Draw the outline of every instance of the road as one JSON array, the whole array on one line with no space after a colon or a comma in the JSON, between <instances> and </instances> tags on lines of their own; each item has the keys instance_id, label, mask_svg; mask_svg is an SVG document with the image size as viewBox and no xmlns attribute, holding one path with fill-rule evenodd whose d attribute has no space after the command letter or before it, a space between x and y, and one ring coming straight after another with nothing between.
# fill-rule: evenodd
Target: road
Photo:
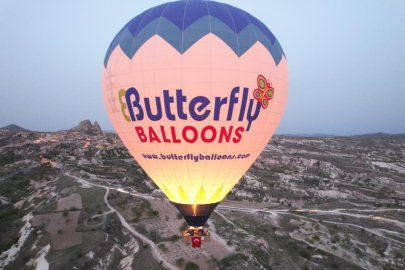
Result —
<instances>
[{"instance_id":1,"label":"road","mask_svg":"<svg viewBox=\"0 0 405 270\"><path fill-rule=\"evenodd\" d=\"M178 270L178 268L172 265L166 260L164 259L160 253L158 248L153 241L152 241L143 235L134 230L127 222L121 214L109 204L108 199L108 195L111 188L112 187L109 187L92 183L85 180L72 175L66 174L66 175L71 177L75 179L80 183L87 185L103 188L107 191L106 192L104 196L104 200L106 204L110 210L102 214L103 215L109 213L116 213L120 220L123 226L127 228L131 233L137 237L141 238L142 240L150 245L158 262L162 262L162 265L167 268L170 269L174 270ZM135 196L144 196L142 195L136 195L132 193L122 190L118 190L117 188L117 191L126 193L131 194ZM63 174L65 172L61 170Z\"/></svg>"},{"instance_id":2,"label":"road","mask_svg":"<svg viewBox=\"0 0 405 270\"><path fill-rule=\"evenodd\" d=\"M337 209L331 210L309 209L299 209L295 210L283 209L267 209L265 210L261 209L247 208L243 207L231 206L218 205L216 209L223 209L239 211L254 213L261 212L287 214L294 215L292 212L303 213L316 213L320 214L341 215L349 216L359 218L370 218L383 221L394 223L405 229L405 223L400 221L384 217L378 216L371 217L368 215L347 213L342 211L372 212L379 212L398 211L398 209ZM121 188L114 189L119 192L149 199L154 197L136 192L130 192L125 190ZM357 225L348 223L344 223L334 222L337 224L341 224L350 225L365 229L375 234L388 239L398 242L396 240L386 237L381 234L376 233L364 227ZM106 189L113 189L110 187L108 187L91 183L80 178L86 184L102 187ZM377 229L379 230L399 235L404 235L399 232L382 229ZM304 216L300 215L295 215L304 218L309 218ZM330 223L334 223L333 221L327 221ZM79 178L73 177L77 179Z\"/></svg>"},{"instance_id":3,"label":"road","mask_svg":"<svg viewBox=\"0 0 405 270\"><path fill-rule=\"evenodd\" d=\"M348 216L360 218L368 218L385 221L397 224L398 225L405 229L405 223L397 220L380 216L373 216L361 214L355 214L343 212L343 211L347 211L368 212L383 212L394 211L398 211L398 209L368 209L370 210L364 209L344 209L326 210L312 209L307 211L310 213L331 214ZM295 212L304 212L307 210L303 210L299 209L301 210L295 210Z\"/></svg>"},{"instance_id":4,"label":"road","mask_svg":"<svg viewBox=\"0 0 405 270\"><path fill-rule=\"evenodd\" d=\"M399 211L396 209L337 209L331 210L309 209L299 209L295 210L283 209L257 209L233 206L228 206L218 205L216 210L220 210L222 209L254 213L261 212L270 214L275 213L295 216L297 217L314 221L318 221L318 218L300 215L297 213L309 213L336 215L343 215L361 218L372 218L380 221L395 223L405 229L405 223L400 221L380 216L371 217L368 215L347 213L343 211L370 212L378 212ZM115 209L109 205L107 198L109 190L113 189L119 192L145 198L153 198L151 196L134 192L130 192L120 188L115 189L115 188L105 186L92 183L74 176L70 176L83 184L88 185L101 187L107 190L104 200L111 211L106 213L116 212L122 223L129 231L149 244L152 248L158 260L162 261L164 266L170 269L177 269L164 259L160 254L158 249L154 243L143 235L135 231ZM386 236L383 232L404 236L405 234L399 232L383 229L382 228L370 229L359 225L348 223L322 220L325 223L334 224L344 226L349 226L356 227L383 238L397 243L401 245L405 246L404 242ZM231 221L218 211L215 212L219 213L227 222L234 223Z\"/></svg>"},{"instance_id":5,"label":"road","mask_svg":"<svg viewBox=\"0 0 405 270\"><path fill-rule=\"evenodd\" d=\"M265 209L267 210L260 209L256 209L246 208L231 206L226 206L218 205L217 208L220 209L239 210L243 210L247 212L256 212L260 211L265 212L288 213L296 212L301 213L312 213L325 214L338 215L342 215L360 218L370 218L378 220L383 220L388 222L395 223L405 229L405 223L397 220L380 216L375 216L371 217L370 215L359 214L347 213L342 211L372 212L381 212L398 211L398 209L337 209L331 210L309 209L299 209L295 210L283 209Z\"/></svg>"},{"instance_id":6,"label":"road","mask_svg":"<svg viewBox=\"0 0 405 270\"><path fill-rule=\"evenodd\" d=\"M373 218L373 219L385 221L397 224L405 229L405 223L400 221L384 217L378 216L370 217L370 215L358 214L347 213L342 211L372 212L379 212L394 211L398 211L398 209L337 209L331 210L309 209L299 209L295 210L283 209L267 209L265 210L261 209L247 208L243 207L231 206L218 205L216 209L224 209L240 211L249 212L253 213L261 211L262 212L287 214L291 214L292 212L303 213L317 213L321 214L342 215L360 218ZM121 188L115 188L115 190L119 192L149 199L154 197L136 192L130 192L125 190ZM109 187L97 185L81 179L83 181L88 184L97 186L102 187L106 189L113 189ZM401 234L401 233L393 231L388 231L395 234ZM344 224L350 224L348 223L341 223ZM60 169L63 170L63 168Z\"/></svg>"},{"instance_id":7,"label":"road","mask_svg":"<svg viewBox=\"0 0 405 270\"><path fill-rule=\"evenodd\" d=\"M356 227L362 229L371 233L379 236L388 240L389 240L393 241L402 245L405 245L404 241L400 241L387 237L381 233L377 232L376 233L376 229L370 229L359 225L348 223L339 222L329 221L322 220L323 223L335 224L339 225ZM318 222L319 220L320 219L312 218L308 217L290 213L279 213L282 214L287 214L302 218L312 220ZM397 233L399 232L382 229L377 228L377 230L382 230L386 232L394 233L395 234L399 234Z\"/></svg>"},{"instance_id":8,"label":"road","mask_svg":"<svg viewBox=\"0 0 405 270\"><path fill-rule=\"evenodd\" d=\"M293 213L296 212L308 212L304 210L297 210L293 211L281 209L268 210L256 209L243 208L223 206L219 206L216 208L221 209L238 211L254 213L261 212L272 214L273 213L281 214L290 215L306 219L315 221L319 221L319 218L304 216ZM322 222L327 223L348 226L356 227L362 229L386 239L393 241L402 245L405 245L404 241L399 241L388 237L377 231L382 231L394 234L399 235L405 236L405 234L395 231L377 228L378 229L370 229L359 225L348 223L330 221L322 220ZM345 210L357 211L353 209L346 209L328 210L326 211L314 209L315 210L308 210L309 213L335 214L352 216L360 218L371 218L367 215L359 215L339 212ZM383 217L376 216L375 219L390 222L396 223L401 226L405 227L405 223L395 220ZM380 209L380 211L392 211L392 209ZM363 211L368 211L366 210L360 210Z\"/></svg>"}]
</instances>

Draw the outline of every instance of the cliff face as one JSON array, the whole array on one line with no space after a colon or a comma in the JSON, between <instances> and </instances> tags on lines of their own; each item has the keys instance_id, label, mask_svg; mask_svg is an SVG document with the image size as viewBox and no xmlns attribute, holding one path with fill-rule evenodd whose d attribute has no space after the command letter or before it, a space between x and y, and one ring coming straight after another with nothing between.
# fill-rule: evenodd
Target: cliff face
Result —
<instances>
[{"instance_id":1,"label":"cliff face","mask_svg":"<svg viewBox=\"0 0 405 270\"><path fill-rule=\"evenodd\" d=\"M90 120L84 120L80 122L79 125L71 129L71 131L78 131L92 133L98 134L102 134L102 130L96 120L93 125L92 125Z\"/></svg>"}]
</instances>

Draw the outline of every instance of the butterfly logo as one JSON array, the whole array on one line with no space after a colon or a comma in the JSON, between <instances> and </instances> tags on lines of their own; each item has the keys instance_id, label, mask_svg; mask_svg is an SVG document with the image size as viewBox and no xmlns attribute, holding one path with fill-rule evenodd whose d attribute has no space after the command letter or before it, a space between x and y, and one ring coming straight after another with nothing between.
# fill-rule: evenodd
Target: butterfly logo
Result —
<instances>
[{"instance_id":1,"label":"butterfly logo","mask_svg":"<svg viewBox=\"0 0 405 270\"><path fill-rule=\"evenodd\" d=\"M263 109L266 109L268 106L268 102L273 98L274 94L274 89L271 85L269 81L267 81L265 77L263 75L259 75L257 79L257 84L258 88L253 91L254 100L255 99L261 103Z\"/></svg>"}]
</instances>

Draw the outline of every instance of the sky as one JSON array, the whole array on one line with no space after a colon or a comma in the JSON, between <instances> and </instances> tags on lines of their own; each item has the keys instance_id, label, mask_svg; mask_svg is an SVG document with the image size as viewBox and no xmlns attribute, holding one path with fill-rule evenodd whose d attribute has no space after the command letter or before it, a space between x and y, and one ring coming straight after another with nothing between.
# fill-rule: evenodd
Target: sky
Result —
<instances>
[{"instance_id":1,"label":"sky","mask_svg":"<svg viewBox=\"0 0 405 270\"><path fill-rule=\"evenodd\" d=\"M289 96L285 113L275 134L310 134L319 133L339 135L350 135L380 132L405 134L405 0L343 0L337 1L309 0L305 1L295 0L272 1L266 0L221 0L224 2L245 10L266 24L280 42L287 57L290 80ZM158 0L140 1L94 1L62 1L28 0L18 1L0 0L0 127L10 124L16 124L28 129L38 131L55 131L72 128L84 119L97 120L103 130L114 130L104 107L101 91L101 72L105 54L110 43L117 33L128 21L148 8L167 2Z\"/></svg>"}]
</instances>

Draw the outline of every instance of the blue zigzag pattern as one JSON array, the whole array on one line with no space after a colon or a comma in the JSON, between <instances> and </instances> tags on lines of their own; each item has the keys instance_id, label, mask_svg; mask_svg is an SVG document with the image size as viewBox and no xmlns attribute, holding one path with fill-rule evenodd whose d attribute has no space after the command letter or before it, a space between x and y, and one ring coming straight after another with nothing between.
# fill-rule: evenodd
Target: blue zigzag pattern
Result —
<instances>
[{"instance_id":1,"label":"blue zigzag pattern","mask_svg":"<svg viewBox=\"0 0 405 270\"><path fill-rule=\"evenodd\" d=\"M134 18L123 27L113 40L108 49L104 61L104 66L107 67L108 61L114 49L119 45L124 53L131 59L142 45L154 35L158 35L164 39L180 53L182 54L187 51L190 47L207 34L212 33L218 37L228 45L235 53L239 58L257 42L261 42L273 57L277 66L281 60L284 53L281 46L278 41L268 28L260 21L248 13L242 10L229 5L212 1L200 0L187 0L166 3L147 10Z\"/></svg>"}]
</instances>

